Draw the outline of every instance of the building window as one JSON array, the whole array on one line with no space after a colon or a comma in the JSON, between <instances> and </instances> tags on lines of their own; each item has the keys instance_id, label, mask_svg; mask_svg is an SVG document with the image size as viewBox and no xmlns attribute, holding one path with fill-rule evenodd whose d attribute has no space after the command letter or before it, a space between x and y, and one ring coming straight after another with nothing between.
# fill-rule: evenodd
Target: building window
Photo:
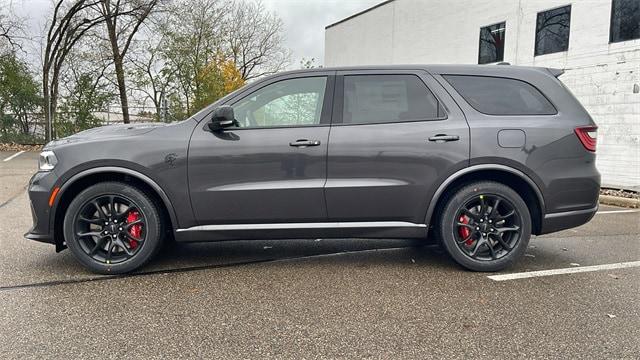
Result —
<instances>
[{"instance_id":1,"label":"building window","mask_svg":"<svg viewBox=\"0 0 640 360\"><path fill-rule=\"evenodd\" d=\"M636 39L640 38L640 0L613 0L612 5L610 35L610 42L618 42Z\"/></svg>"},{"instance_id":2,"label":"building window","mask_svg":"<svg viewBox=\"0 0 640 360\"><path fill-rule=\"evenodd\" d=\"M565 51L567 51L569 42L570 25L571 5L538 13L537 18L535 46L535 56Z\"/></svg>"},{"instance_id":3,"label":"building window","mask_svg":"<svg viewBox=\"0 0 640 360\"><path fill-rule=\"evenodd\" d=\"M481 64L503 61L504 57L504 45L506 22L501 23L481 28L480 33L480 42L478 63Z\"/></svg>"}]
</instances>

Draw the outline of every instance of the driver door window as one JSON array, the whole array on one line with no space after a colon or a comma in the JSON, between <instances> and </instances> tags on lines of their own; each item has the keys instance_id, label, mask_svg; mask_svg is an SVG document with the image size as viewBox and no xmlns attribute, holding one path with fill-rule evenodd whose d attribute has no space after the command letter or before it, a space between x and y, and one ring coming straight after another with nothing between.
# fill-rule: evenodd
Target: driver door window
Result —
<instances>
[{"instance_id":1,"label":"driver door window","mask_svg":"<svg viewBox=\"0 0 640 360\"><path fill-rule=\"evenodd\" d=\"M253 128L299 126L319 125L320 121L327 81L327 77L308 77L304 78L290 79L270 84L258 90L237 102L233 106L236 119L240 128Z\"/></svg>"}]
</instances>

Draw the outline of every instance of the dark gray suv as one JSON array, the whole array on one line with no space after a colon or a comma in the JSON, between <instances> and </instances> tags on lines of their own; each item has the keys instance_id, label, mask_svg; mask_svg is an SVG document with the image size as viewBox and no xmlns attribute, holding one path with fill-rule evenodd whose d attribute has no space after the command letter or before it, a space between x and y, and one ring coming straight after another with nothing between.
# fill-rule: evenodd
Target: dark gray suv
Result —
<instances>
[{"instance_id":1,"label":"dark gray suv","mask_svg":"<svg viewBox=\"0 0 640 360\"><path fill-rule=\"evenodd\" d=\"M31 180L29 188L34 225L25 237L54 244L58 252L68 246L78 260L98 273L124 273L140 267L152 257L166 239L184 242L242 239L324 238L436 238L458 264L476 271L497 271L510 265L524 254L531 234L543 234L581 225L590 220L597 210L600 176L595 166L596 127L591 117L557 77L563 72L555 69L508 66L408 66L318 69L287 72L259 80L227 96L184 121L178 123L111 126L92 129L48 144L41 155L40 168Z\"/></svg>"}]
</instances>

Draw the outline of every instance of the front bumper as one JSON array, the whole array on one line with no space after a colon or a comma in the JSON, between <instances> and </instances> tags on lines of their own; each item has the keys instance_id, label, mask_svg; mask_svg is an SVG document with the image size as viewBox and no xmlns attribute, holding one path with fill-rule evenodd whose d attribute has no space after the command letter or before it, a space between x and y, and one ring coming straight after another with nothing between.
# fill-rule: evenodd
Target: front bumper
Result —
<instances>
[{"instance_id":1,"label":"front bumper","mask_svg":"<svg viewBox=\"0 0 640 360\"><path fill-rule=\"evenodd\" d=\"M29 187L28 191L32 216L33 224L31 228L24 236L28 239L47 243L56 244L53 229L51 215L53 210L49 205L49 198L54 187L57 177L54 172L37 172L31 179L29 183Z\"/></svg>"},{"instance_id":2,"label":"front bumper","mask_svg":"<svg viewBox=\"0 0 640 360\"><path fill-rule=\"evenodd\" d=\"M597 203L596 206L592 208L582 210L578 210L563 212L546 214L543 219L540 235L576 227L584 224L590 221L596 213L598 209Z\"/></svg>"}]
</instances>

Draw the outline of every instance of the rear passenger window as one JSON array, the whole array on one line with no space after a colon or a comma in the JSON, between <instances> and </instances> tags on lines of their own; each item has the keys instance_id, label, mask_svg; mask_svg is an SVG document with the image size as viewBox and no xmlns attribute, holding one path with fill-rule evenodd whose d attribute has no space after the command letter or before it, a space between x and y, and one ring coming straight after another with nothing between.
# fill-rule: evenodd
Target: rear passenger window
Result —
<instances>
[{"instance_id":1,"label":"rear passenger window","mask_svg":"<svg viewBox=\"0 0 640 360\"><path fill-rule=\"evenodd\" d=\"M452 75L445 75L444 77L455 89L473 108L482 113L490 115L552 115L557 113L556 109L542 94L539 90L526 82L514 79L482 76Z\"/></svg>"},{"instance_id":2,"label":"rear passenger window","mask_svg":"<svg viewBox=\"0 0 640 360\"><path fill-rule=\"evenodd\" d=\"M356 75L344 77L344 91L343 124L357 124L433 120L441 118L444 114L437 100L422 81L415 75Z\"/></svg>"}]
</instances>

